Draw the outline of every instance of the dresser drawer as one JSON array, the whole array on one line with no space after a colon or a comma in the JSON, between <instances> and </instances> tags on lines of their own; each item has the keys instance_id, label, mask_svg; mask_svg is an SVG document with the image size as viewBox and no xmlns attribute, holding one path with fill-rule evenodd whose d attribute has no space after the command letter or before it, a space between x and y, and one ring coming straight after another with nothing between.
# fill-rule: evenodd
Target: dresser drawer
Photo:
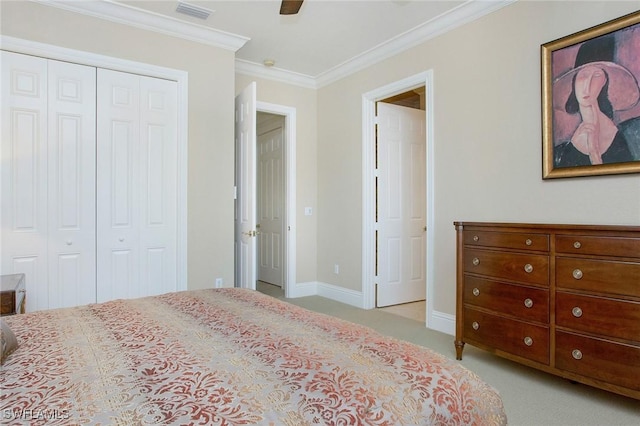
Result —
<instances>
[{"instance_id":1,"label":"dresser drawer","mask_svg":"<svg viewBox=\"0 0 640 426\"><path fill-rule=\"evenodd\" d=\"M465 245L488 247L515 249L521 250L544 251L549 251L549 235L543 234L499 232L477 231L464 231L464 241Z\"/></svg>"},{"instance_id":2,"label":"dresser drawer","mask_svg":"<svg viewBox=\"0 0 640 426\"><path fill-rule=\"evenodd\" d=\"M556 252L561 253L612 256L640 258L640 238L592 236L571 235L558 235L556 238Z\"/></svg>"},{"instance_id":3,"label":"dresser drawer","mask_svg":"<svg viewBox=\"0 0 640 426\"><path fill-rule=\"evenodd\" d=\"M503 283L471 276L465 277L464 302L469 304L527 320L540 322L545 324L549 322L549 291L543 289Z\"/></svg>"},{"instance_id":4,"label":"dresser drawer","mask_svg":"<svg viewBox=\"0 0 640 426\"><path fill-rule=\"evenodd\" d=\"M640 387L640 347L622 344L602 339L597 339L577 334L556 331L555 367L561 369L638 391Z\"/></svg>"},{"instance_id":5,"label":"dresser drawer","mask_svg":"<svg viewBox=\"0 0 640 426\"><path fill-rule=\"evenodd\" d=\"M484 345L534 361L549 365L549 328L498 316L465 307L464 316L464 338L472 344Z\"/></svg>"},{"instance_id":6,"label":"dresser drawer","mask_svg":"<svg viewBox=\"0 0 640 426\"><path fill-rule=\"evenodd\" d=\"M582 331L630 340L640 343L640 302L636 302L623 300L559 292L556 296L556 325Z\"/></svg>"},{"instance_id":7,"label":"dresser drawer","mask_svg":"<svg viewBox=\"0 0 640 426\"><path fill-rule=\"evenodd\" d=\"M549 282L549 258L545 255L524 254L474 249L465 249L464 256L464 268L465 272L487 276L510 281L548 286Z\"/></svg>"},{"instance_id":8,"label":"dresser drawer","mask_svg":"<svg viewBox=\"0 0 640 426\"><path fill-rule=\"evenodd\" d=\"M604 293L640 297L640 263L633 263L627 262L557 257L556 262L556 281L557 287L583 290Z\"/></svg>"}]
</instances>

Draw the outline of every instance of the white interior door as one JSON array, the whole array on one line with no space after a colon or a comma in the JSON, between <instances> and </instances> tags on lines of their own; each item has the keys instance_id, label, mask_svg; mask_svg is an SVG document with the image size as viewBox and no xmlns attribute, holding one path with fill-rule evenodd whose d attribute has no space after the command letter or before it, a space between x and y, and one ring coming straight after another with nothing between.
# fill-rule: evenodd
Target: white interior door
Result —
<instances>
[{"instance_id":1,"label":"white interior door","mask_svg":"<svg viewBox=\"0 0 640 426\"><path fill-rule=\"evenodd\" d=\"M48 230L47 203L47 162L48 152L47 141L48 119L47 96L47 60L30 56L0 51L2 71L1 92L2 111L1 168L1 274L24 273L26 277L27 311L46 309L48 302L47 239Z\"/></svg>"},{"instance_id":2,"label":"white interior door","mask_svg":"<svg viewBox=\"0 0 640 426\"><path fill-rule=\"evenodd\" d=\"M258 189L257 193L258 209L258 279L265 282L282 287L284 275L283 261L284 255L284 197L285 193L284 184L284 116L264 114L265 119L259 121L257 128L258 150Z\"/></svg>"},{"instance_id":3,"label":"white interior door","mask_svg":"<svg viewBox=\"0 0 640 426\"><path fill-rule=\"evenodd\" d=\"M377 106L378 110L378 146L377 157L378 161L377 202L378 220L377 224L378 270L376 281L376 306L380 307L426 299L426 156L425 111L379 102Z\"/></svg>"},{"instance_id":4,"label":"white interior door","mask_svg":"<svg viewBox=\"0 0 640 426\"><path fill-rule=\"evenodd\" d=\"M177 201L177 140L176 87L175 82L108 70L99 69L98 73L97 232L97 302L121 298L131 298L176 291L177 287L176 265Z\"/></svg>"},{"instance_id":5,"label":"white interior door","mask_svg":"<svg viewBox=\"0 0 640 426\"><path fill-rule=\"evenodd\" d=\"M235 102L235 125L236 177L235 240L235 286L245 288L256 289L256 208L255 204L256 192L256 83L254 81L237 96Z\"/></svg>"},{"instance_id":6,"label":"white interior door","mask_svg":"<svg viewBox=\"0 0 640 426\"><path fill-rule=\"evenodd\" d=\"M49 299L48 308L55 308L81 305L96 302L96 205L95 201L96 141L96 68L92 67L50 60L48 64L48 106L49 110L48 151L48 279Z\"/></svg>"}]
</instances>

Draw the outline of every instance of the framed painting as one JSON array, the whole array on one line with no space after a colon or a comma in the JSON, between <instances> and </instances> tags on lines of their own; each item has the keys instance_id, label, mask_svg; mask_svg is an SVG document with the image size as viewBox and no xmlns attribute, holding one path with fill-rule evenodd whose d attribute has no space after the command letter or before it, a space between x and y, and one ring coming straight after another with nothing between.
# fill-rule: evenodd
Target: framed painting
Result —
<instances>
[{"instance_id":1,"label":"framed painting","mask_svg":"<svg viewBox=\"0 0 640 426\"><path fill-rule=\"evenodd\" d=\"M543 169L543 179L630 173L640 173L640 11L541 45L542 91Z\"/></svg>"}]
</instances>

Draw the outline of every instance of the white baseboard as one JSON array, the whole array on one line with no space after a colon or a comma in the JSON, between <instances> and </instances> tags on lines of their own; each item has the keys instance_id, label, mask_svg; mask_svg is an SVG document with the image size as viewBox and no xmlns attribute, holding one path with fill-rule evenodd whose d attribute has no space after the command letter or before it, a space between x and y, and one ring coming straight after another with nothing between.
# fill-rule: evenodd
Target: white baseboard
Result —
<instances>
[{"instance_id":1,"label":"white baseboard","mask_svg":"<svg viewBox=\"0 0 640 426\"><path fill-rule=\"evenodd\" d=\"M363 296L361 292L348 289L322 282L307 282L303 283L297 283L294 285L289 287L288 298L294 298L318 295L338 302L347 304L356 307L361 308L364 306L363 301Z\"/></svg>"},{"instance_id":2,"label":"white baseboard","mask_svg":"<svg viewBox=\"0 0 640 426\"><path fill-rule=\"evenodd\" d=\"M359 308L363 308L364 304L362 292L348 289L330 284L324 283L318 283L318 291L317 295L342 303L344 303Z\"/></svg>"},{"instance_id":3,"label":"white baseboard","mask_svg":"<svg viewBox=\"0 0 640 426\"><path fill-rule=\"evenodd\" d=\"M306 282L304 283L296 283L289 286L288 291L288 298L296 298L317 295L317 290L318 282Z\"/></svg>"},{"instance_id":4,"label":"white baseboard","mask_svg":"<svg viewBox=\"0 0 640 426\"><path fill-rule=\"evenodd\" d=\"M432 316L429 320L429 328L440 332L454 336L455 334L455 316L448 314L442 312L434 311Z\"/></svg>"}]
</instances>

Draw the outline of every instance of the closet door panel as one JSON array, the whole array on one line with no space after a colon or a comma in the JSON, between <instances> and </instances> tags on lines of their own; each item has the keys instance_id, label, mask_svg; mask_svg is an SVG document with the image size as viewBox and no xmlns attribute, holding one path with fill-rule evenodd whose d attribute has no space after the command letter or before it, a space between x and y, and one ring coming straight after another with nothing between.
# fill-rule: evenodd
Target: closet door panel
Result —
<instances>
[{"instance_id":1,"label":"closet door panel","mask_svg":"<svg viewBox=\"0 0 640 426\"><path fill-rule=\"evenodd\" d=\"M140 97L139 76L102 69L98 69L97 94L97 207L97 301L101 302L118 298L131 298L140 296L139 280L140 196L139 188L140 176L140 123L139 101Z\"/></svg>"},{"instance_id":2,"label":"closet door panel","mask_svg":"<svg viewBox=\"0 0 640 426\"><path fill-rule=\"evenodd\" d=\"M49 232L48 237L49 269L49 308L55 308L79 305L96 302L96 225L95 220L96 124L96 68L56 61L48 61L49 132L48 143L48 162Z\"/></svg>"},{"instance_id":3,"label":"closet door panel","mask_svg":"<svg viewBox=\"0 0 640 426\"><path fill-rule=\"evenodd\" d=\"M26 309L30 311L47 308L48 298L47 265L47 125L48 118L47 101L47 60L26 55L2 51L0 59L2 69L1 94L1 129L0 156L2 160L1 175L1 196L0 219L2 232L0 237L1 253L0 274L26 273L27 304Z\"/></svg>"},{"instance_id":4,"label":"closet door panel","mask_svg":"<svg viewBox=\"0 0 640 426\"><path fill-rule=\"evenodd\" d=\"M177 280L177 255L176 251L177 235L177 83L155 78L141 77L141 114L140 161L141 169L140 178L141 208L140 247L141 251L140 284L145 295L159 294L176 290Z\"/></svg>"}]
</instances>

